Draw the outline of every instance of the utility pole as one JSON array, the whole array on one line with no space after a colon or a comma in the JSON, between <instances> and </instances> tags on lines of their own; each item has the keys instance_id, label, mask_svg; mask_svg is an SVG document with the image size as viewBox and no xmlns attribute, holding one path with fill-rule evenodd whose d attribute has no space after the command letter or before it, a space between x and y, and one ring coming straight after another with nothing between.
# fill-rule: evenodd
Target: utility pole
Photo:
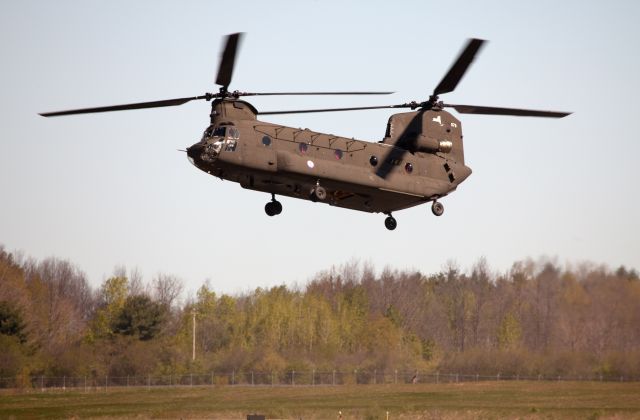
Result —
<instances>
[{"instance_id":1,"label":"utility pole","mask_svg":"<svg viewBox=\"0 0 640 420\"><path fill-rule=\"evenodd\" d=\"M195 354L196 336L196 311L194 308L192 312L193 318L193 332L192 351L192 360L195 361L196 353Z\"/></svg>"}]
</instances>

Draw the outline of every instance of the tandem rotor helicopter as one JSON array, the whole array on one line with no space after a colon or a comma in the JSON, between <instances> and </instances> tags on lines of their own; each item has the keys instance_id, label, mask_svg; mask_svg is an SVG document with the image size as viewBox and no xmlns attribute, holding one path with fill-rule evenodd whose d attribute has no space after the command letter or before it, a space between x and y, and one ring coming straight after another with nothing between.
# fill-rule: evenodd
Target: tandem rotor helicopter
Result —
<instances>
[{"instance_id":1,"label":"tandem rotor helicopter","mask_svg":"<svg viewBox=\"0 0 640 420\"><path fill-rule=\"evenodd\" d=\"M386 214L385 227L393 231L397 225L393 212L430 202L433 214L440 217L445 208L439 200L455 190L473 172L465 164L461 122L444 109L453 107L458 113L563 118L571 113L563 112L448 104L439 100L439 95L451 92L455 89L485 41L470 38L456 60L427 100L394 105L259 112L254 106L239 98L248 96L299 95L360 95L389 94L394 92L282 92L258 93L229 91L237 51L242 33L227 35L216 79L219 91L198 96L120 105L41 113L45 117L183 105L194 100L212 101L209 124L200 141L185 149L189 159L200 170L224 180L236 181L244 188L271 194L271 200L264 207L268 217L282 213L282 205L275 197L279 195L325 203L349 209ZM381 109L407 108L412 111L392 115L388 121L384 138L378 142L363 141L260 121L256 117L265 115Z\"/></svg>"}]
</instances>

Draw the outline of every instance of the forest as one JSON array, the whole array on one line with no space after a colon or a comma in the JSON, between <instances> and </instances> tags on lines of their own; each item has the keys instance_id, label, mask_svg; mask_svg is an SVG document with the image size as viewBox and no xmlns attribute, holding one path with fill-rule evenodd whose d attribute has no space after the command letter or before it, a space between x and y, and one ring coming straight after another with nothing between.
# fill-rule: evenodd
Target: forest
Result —
<instances>
[{"instance_id":1,"label":"forest","mask_svg":"<svg viewBox=\"0 0 640 420\"><path fill-rule=\"evenodd\" d=\"M13 378L19 384L28 384L30 376L78 376L173 375L227 370L268 372L324 370L419 370L423 372L456 372L474 374L535 375L575 375L640 376L640 282L637 270L620 267L615 269L589 262L563 266L552 259L516 261L507 272L494 272L482 257L467 271L449 261L437 274L387 268L379 271L369 263L351 261L315 274L305 285L262 288L236 295L218 294L210 283L205 281L193 296L185 298L182 281L174 275L158 274L146 283L137 271L119 268L97 288L91 287L85 274L72 262L52 257L39 261L0 249L0 377ZM196 322L195 361L192 354L193 318Z\"/></svg>"}]
</instances>

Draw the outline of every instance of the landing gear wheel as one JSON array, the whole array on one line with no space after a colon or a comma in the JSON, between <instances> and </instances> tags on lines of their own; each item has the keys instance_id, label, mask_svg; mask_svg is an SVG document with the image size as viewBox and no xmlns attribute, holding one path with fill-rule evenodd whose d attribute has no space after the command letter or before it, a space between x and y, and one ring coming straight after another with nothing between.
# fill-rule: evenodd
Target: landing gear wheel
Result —
<instances>
[{"instance_id":1,"label":"landing gear wheel","mask_svg":"<svg viewBox=\"0 0 640 420\"><path fill-rule=\"evenodd\" d=\"M443 204L437 201L434 201L431 208L432 212L435 216L441 216L444 212L444 208Z\"/></svg>"},{"instance_id":2,"label":"landing gear wheel","mask_svg":"<svg viewBox=\"0 0 640 420\"><path fill-rule=\"evenodd\" d=\"M280 214L282 211L282 204L278 201L275 199L275 195L272 194L272 201L268 202L265 206L265 213L269 216L274 216Z\"/></svg>"},{"instance_id":3,"label":"landing gear wheel","mask_svg":"<svg viewBox=\"0 0 640 420\"><path fill-rule=\"evenodd\" d=\"M327 194L326 190L322 187L318 185L311 190L311 200L315 202L319 201L323 201L327 198Z\"/></svg>"},{"instance_id":4,"label":"landing gear wheel","mask_svg":"<svg viewBox=\"0 0 640 420\"><path fill-rule=\"evenodd\" d=\"M395 218L390 215L385 219L385 227L389 230L394 230L397 226L397 222Z\"/></svg>"},{"instance_id":5,"label":"landing gear wheel","mask_svg":"<svg viewBox=\"0 0 640 420\"><path fill-rule=\"evenodd\" d=\"M272 202L267 202L264 208L265 209L265 213L269 216L274 216L276 215L276 211L274 207L274 203Z\"/></svg>"}]
</instances>

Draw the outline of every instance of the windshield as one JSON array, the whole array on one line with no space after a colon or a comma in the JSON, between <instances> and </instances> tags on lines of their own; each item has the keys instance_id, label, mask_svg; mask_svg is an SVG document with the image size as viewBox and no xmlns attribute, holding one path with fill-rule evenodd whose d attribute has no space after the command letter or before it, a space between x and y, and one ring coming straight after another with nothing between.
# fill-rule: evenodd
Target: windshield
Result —
<instances>
[{"instance_id":1,"label":"windshield","mask_svg":"<svg viewBox=\"0 0 640 420\"><path fill-rule=\"evenodd\" d=\"M214 129L212 137L225 137L226 127L218 127Z\"/></svg>"},{"instance_id":2,"label":"windshield","mask_svg":"<svg viewBox=\"0 0 640 420\"><path fill-rule=\"evenodd\" d=\"M203 139L206 139L214 137L219 137L224 138L226 133L226 127L216 127L210 126L204 131L203 135Z\"/></svg>"}]
</instances>

